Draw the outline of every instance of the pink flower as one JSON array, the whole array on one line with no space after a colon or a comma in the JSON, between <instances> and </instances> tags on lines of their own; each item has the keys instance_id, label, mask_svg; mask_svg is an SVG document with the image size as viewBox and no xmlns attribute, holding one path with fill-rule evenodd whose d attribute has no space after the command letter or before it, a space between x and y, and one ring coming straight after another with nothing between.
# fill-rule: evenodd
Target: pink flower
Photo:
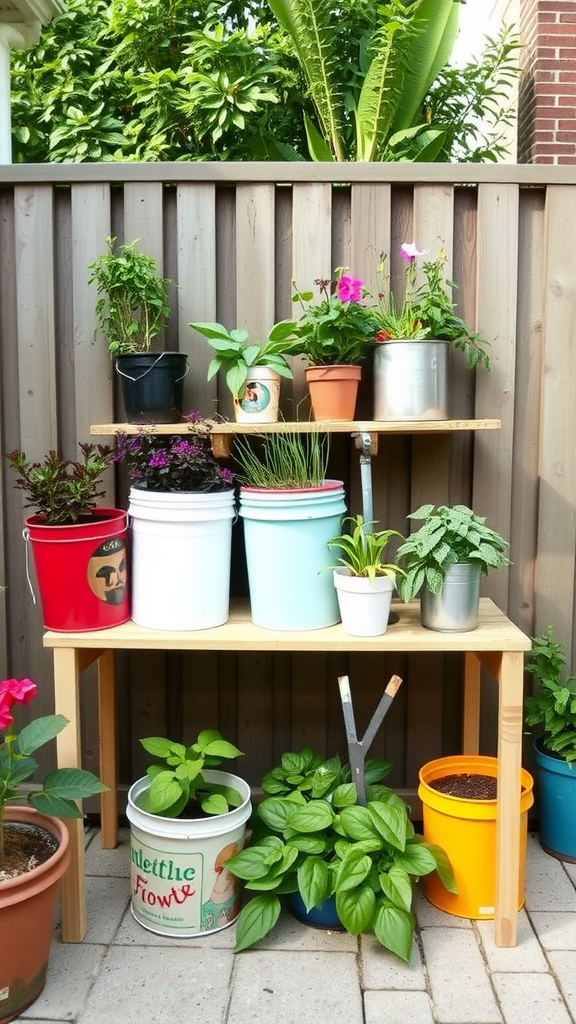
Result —
<instances>
[{"instance_id":1,"label":"pink flower","mask_svg":"<svg viewBox=\"0 0 576 1024\"><path fill-rule=\"evenodd\" d=\"M400 256L407 260L413 260L418 257L428 254L430 250L421 249L413 242L411 243L403 243L400 249Z\"/></svg>"},{"instance_id":2,"label":"pink flower","mask_svg":"<svg viewBox=\"0 0 576 1024\"><path fill-rule=\"evenodd\" d=\"M14 679L6 679L0 683L0 705L11 707L15 701L26 706L37 693L37 686L30 678L24 678L20 680Z\"/></svg>"},{"instance_id":3,"label":"pink flower","mask_svg":"<svg viewBox=\"0 0 576 1024\"><path fill-rule=\"evenodd\" d=\"M13 722L13 717L10 711L10 705L6 703L0 699L0 729L5 729L9 727Z\"/></svg>"},{"instance_id":4,"label":"pink flower","mask_svg":"<svg viewBox=\"0 0 576 1024\"><path fill-rule=\"evenodd\" d=\"M342 275L339 280L337 286L337 291L338 297L342 302L359 301L362 297L362 289L363 281L352 277L348 275Z\"/></svg>"},{"instance_id":5,"label":"pink flower","mask_svg":"<svg viewBox=\"0 0 576 1024\"><path fill-rule=\"evenodd\" d=\"M0 729L5 729L13 723L13 717L11 713L12 706L16 702L26 705L37 692L36 684L28 678L19 680L15 679L8 679L0 682Z\"/></svg>"}]
</instances>

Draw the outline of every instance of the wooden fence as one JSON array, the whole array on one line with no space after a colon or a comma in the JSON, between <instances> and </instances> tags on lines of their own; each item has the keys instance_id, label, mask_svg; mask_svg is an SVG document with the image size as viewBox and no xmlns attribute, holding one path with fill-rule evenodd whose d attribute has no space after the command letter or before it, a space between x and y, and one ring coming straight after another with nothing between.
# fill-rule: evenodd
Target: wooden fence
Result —
<instances>
[{"instance_id":1,"label":"wooden fence","mask_svg":"<svg viewBox=\"0 0 576 1024\"><path fill-rule=\"evenodd\" d=\"M230 399L220 381L205 382L210 348L187 324L213 318L264 336L274 321L291 315L291 279L304 289L342 265L374 287L379 253L389 254L393 282L403 271L397 255L401 242L414 240L434 254L444 246L460 314L491 341L492 372L469 373L459 353L452 353L450 415L459 418L500 418L501 430L440 436L382 436L373 465L376 519L406 533L406 515L424 501L466 502L509 539L512 567L489 576L482 588L530 635L550 624L574 658L575 463L576 255L571 229L576 220L576 168L541 166L234 164L0 166L0 451L20 447L37 459L54 447L73 457L93 425L123 417L106 345L96 331L94 286L88 286L88 266L104 251L108 235L139 242L172 280L172 316L161 344L189 352L191 369L186 382L185 408L231 415ZM329 753L345 750L336 676L349 673L360 727L366 723L392 670L406 679L373 750L393 760L392 784L413 789L417 768L424 759L459 749L459 659L451 657L361 655L155 654L119 657L120 755L123 784L138 776L144 763L137 738L151 734L192 737L199 728L217 725L247 753L240 770L254 784L284 750L309 745ZM43 691L34 713L52 707L52 656L42 648L42 620L26 583L22 500L4 463L0 483L0 577L7 589L0 597L0 673L38 679ZM359 511L359 455L345 435L332 444L333 465L346 481L351 512ZM85 685L85 765L98 767L93 685ZM283 383L283 413L288 418L306 414L305 385L299 367L293 384ZM484 687L482 749L494 753L496 697L490 685ZM241 542L235 540L233 592L245 592ZM359 416L371 418L370 373L361 386ZM124 486L109 475L107 501L125 499Z\"/></svg>"}]
</instances>

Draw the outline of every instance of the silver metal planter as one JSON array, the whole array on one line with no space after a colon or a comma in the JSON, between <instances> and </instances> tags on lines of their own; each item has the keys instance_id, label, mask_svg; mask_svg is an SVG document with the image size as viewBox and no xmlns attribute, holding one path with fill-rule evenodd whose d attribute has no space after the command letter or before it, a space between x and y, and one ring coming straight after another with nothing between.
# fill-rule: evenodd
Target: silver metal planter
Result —
<instances>
[{"instance_id":1,"label":"silver metal planter","mask_svg":"<svg viewBox=\"0 0 576 1024\"><path fill-rule=\"evenodd\" d=\"M441 592L437 596L424 588L421 593L421 624L426 628L439 631L470 631L477 628L480 586L480 563L458 563L448 567Z\"/></svg>"},{"instance_id":2,"label":"silver metal planter","mask_svg":"<svg viewBox=\"0 0 576 1024\"><path fill-rule=\"evenodd\" d=\"M374 355L374 420L435 420L448 418L447 374L447 342L427 340L390 340L377 345Z\"/></svg>"}]
</instances>

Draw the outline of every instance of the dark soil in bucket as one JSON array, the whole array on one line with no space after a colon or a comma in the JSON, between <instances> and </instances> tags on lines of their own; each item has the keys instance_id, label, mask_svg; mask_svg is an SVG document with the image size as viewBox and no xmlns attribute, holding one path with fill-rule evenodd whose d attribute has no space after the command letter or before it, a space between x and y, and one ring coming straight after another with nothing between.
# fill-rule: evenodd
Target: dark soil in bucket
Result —
<instances>
[{"instance_id":1,"label":"dark soil in bucket","mask_svg":"<svg viewBox=\"0 0 576 1024\"><path fill-rule=\"evenodd\" d=\"M4 881L30 871L44 863L55 853L59 846L59 842L52 834L42 827L18 822L5 822L4 827L4 839L5 855L2 869L0 873L0 881Z\"/></svg>"},{"instance_id":2,"label":"dark soil in bucket","mask_svg":"<svg viewBox=\"0 0 576 1024\"><path fill-rule=\"evenodd\" d=\"M495 800L497 796L497 778L489 775L463 773L449 775L429 782L430 787L444 794L466 799L477 800Z\"/></svg>"}]
</instances>

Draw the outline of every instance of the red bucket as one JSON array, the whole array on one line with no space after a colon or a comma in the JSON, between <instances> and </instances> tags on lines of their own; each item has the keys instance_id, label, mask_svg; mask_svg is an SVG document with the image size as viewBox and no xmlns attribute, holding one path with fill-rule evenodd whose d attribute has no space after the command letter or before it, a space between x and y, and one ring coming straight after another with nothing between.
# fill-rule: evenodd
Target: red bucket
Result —
<instances>
[{"instance_id":1,"label":"red bucket","mask_svg":"<svg viewBox=\"0 0 576 1024\"><path fill-rule=\"evenodd\" d=\"M31 541L42 606L44 626L48 629L67 632L103 629L128 621L130 617L129 588L127 565L128 541L128 515L123 509L97 508L92 513L93 521L66 525L45 525L42 516L34 515L26 520L25 539Z\"/></svg>"}]
</instances>

